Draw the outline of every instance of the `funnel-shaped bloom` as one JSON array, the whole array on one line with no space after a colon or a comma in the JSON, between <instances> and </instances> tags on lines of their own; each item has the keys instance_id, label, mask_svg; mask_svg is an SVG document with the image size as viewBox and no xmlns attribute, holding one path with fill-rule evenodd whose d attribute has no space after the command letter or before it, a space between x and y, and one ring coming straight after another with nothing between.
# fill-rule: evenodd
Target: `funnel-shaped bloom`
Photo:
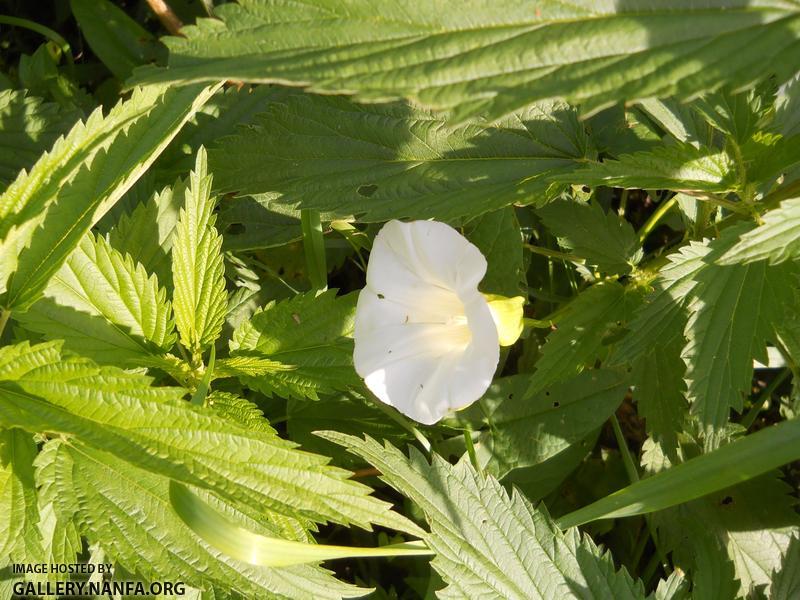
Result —
<instances>
[{"instance_id":1,"label":"funnel-shaped bloom","mask_svg":"<svg viewBox=\"0 0 800 600\"><path fill-rule=\"evenodd\" d=\"M408 223L389 221L375 238L368 266L366 287L360 292L355 319L355 368L371 391L381 400L421 423L432 424L438 421L449 411L465 407L481 397L490 384L499 359L498 331L486 298L477 290L488 264L480 251L450 226L439 222L419 221Z\"/></svg>"}]
</instances>

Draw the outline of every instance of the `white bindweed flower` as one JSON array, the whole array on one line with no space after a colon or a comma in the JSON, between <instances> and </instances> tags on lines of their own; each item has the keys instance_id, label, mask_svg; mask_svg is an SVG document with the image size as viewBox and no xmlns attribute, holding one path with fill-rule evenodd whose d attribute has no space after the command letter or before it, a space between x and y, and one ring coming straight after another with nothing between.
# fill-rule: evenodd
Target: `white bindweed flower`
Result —
<instances>
[{"instance_id":1,"label":"white bindweed flower","mask_svg":"<svg viewBox=\"0 0 800 600\"><path fill-rule=\"evenodd\" d=\"M398 222L390 220L375 238L368 265L366 286L360 293L356 311L354 337L355 342L354 361L356 370L376 397L420 423L433 424L450 411L464 408L482 396L490 384L499 360L499 343L512 344L521 331L522 298L506 299L491 303L504 308L493 313L488 300L477 288L487 269L487 261L478 249L449 225L433 221ZM510 322L510 327L501 326L500 336L495 319Z\"/></svg>"}]
</instances>

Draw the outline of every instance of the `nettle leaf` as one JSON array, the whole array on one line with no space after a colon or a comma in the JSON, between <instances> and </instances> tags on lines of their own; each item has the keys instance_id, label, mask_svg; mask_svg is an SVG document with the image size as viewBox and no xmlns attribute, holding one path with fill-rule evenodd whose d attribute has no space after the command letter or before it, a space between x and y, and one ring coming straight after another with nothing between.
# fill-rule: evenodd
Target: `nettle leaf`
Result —
<instances>
[{"instance_id":1,"label":"nettle leaf","mask_svg":"<svg viewBox=\"0 0 800 600\"><path fill-rule=\"evenodd\" d=\"M105 240L88 233L58 272L53 276L44 292L44 296L18 319L27 329L40 333L47 339L63 339L65 348L101 363L125 363L136 364L138 360L165 353L172 347L176 339L170 304L156 277L148 275L142 264L135 264L130 256L124 256L114 249Z\"/></svg>"},{"instance_id":2,"label":"nettle leaf","mask_svg":"<svg viewBox=\"0 0 800 600\"><path fill-rule=\"evenodd\" d=\"M116 456L79 444L54 440L47 443L38 467L49 470L53 486L59 493L55 500L63 512L74 512L82 533L93 543L101 544L108 557L117 561L129 572L139 574L147 580L183 581L199 589L217 588L227 592L234 591L248 597L291 599L296 598L337 598L361 595L363 590L336 580L330 573L318 567L307 565L283 568L256 567L229 557L197 536L178 516L172 508L169 493L170 478L137 468ZM274 537L277 532L218 499L198 492L238 525ZM109 523L119 534L109 536Z\"/></svg>"},{"instance_id":3,"label":"nettle leaf","mask_svg":"<svg viewBox=\"0 0 800 600\"><path fill-rule=\"evenodd\" d=\"M577 256L585 259L588 263L603 272L623 275L629 273L633 267L641 258L641 251L636 234L631 225L612 212L605 213L598 203L564 200L555 200L536 211L551 232L558 240L559 244Z\"/></svg>"},{"instance_id":4,"label":"nettle leaf","mask_svg":"<svg viewBox=\"0 0 800 600\"><path fill-rule=\"evenodd\" d=\"M383 479L421 508L431 529L424 539L437 554L431 563L448 586L436 593L439 598L499 598L531 600L564 597L623 599L640 599L645 596L641 582L634 582L624 569L616 571L610 554L601 552L588 537L583 536L574 528L562 533L542 508L537 509L515 489L510 496L492 475L482 476L464 459L454 466L435 454L431 463L412 447L409 459L390 444L383 445L368 437L364 439L328 431L320 435L344 446L379 469Z\"/></svg>"},{"instance_id":5,"label":"nettle leaf","mask_svg":"<svg viewBox=\"0 0 800 600\"><path fill-rule=\"evenodd\" d=\"M452 126L442 118L405 104L359 105L342 98L294 94L270 105L267 114L260 117L255 127L242 128L237 135L223 140L218 148L209 153L219 189L244 194L279 193L281 202L342 217L357 215L362 220L373 222L403 217L449 219L478 215L516 202L530 203L547 190L546 174L573 169L577 161L593 155L586 134L573 109L564 103L550 102L529 106L493 125L482 123Z\"/></svg>"},{"instance_id":6,"label":"nettle leaf","mask_svg":"<svg viewBox=\"0 0 800 600\"><path fill-rule=\"evenodd\" d=\"M216 414L245 428L275 434L275 430L271 427L261 411L256 405L244 398L228 392L214 391L206 398L206 405L212 408Z\"/></svg>"},{"instance_id":7,"label":"nettle leaf","mask_svg":"<svg viewBox=\"0 0 800 600\"><path fill-rule=\"evenodd\" d=\"M246 250L270 248L286 245L302 239L302 231L299 211L279 202L276 194L261 194L256 197L247 196L225 199L220 203L218 225L224 236L223 248L227 250ZM321 215L322 221L331 221L331 215Z\"/></svg>"},{"instance_id":8,"label":"nettle leaf","mask_svg":"<svg viewBox=\"0 0 800 600\"><path fill-rule=\"evenodd\" d=\"M800 197L782 201L778 208L767 212L762 216L762 225L744 233L734 245L717 260L718 264L729 265L740 263L746 264L767 259L770 264L777 264L800 257Z\"/></svg>"},{"instance_id":9,"label":"nettle leaf","mask_svg":"<svg viewBox=\"0 0 800 600\"><path fill-rule=\"evenodd\" d=\"M0 564L4 566L9 562L31 563L42 562L43 552L38 526L39 519L36 490L34 482L33 460L37 451L36 446L31 435L20 429L0 429L0 513L3 517L0 521Z\"/></svg>"},{"instance_id":10,"label":"nettle leaf","mask_svg":"<svg viewBox=\"0 0 800 600\"><path fill-rule=\"evenodd\" d=\"M169 89L149 87L135 90L131 98L118 104L104 117L100 108L92 113L86 121L76 124L67 136L58 140L50 151L42 156L29 172L22 172L0 198L0 293L6 292L2 303L7 309L24 309L37 299L53 275L85 234L148 168L186 121L214 93L212 88Z\"/></svg>"},{"instance_id":11,"label":"nettle leaf","mask_svg":"<svg viewBox=\"0 0 800 600\"><path fill-rule=\"evenodd\" d=\"M603 425L621 403L628 388L619 373L607 370L585 371L565 382L556 384L533 395L528 394L529 375L516 375L499 379L493 383L480 402L480 411L488 427L481 435L475 447L478 459L487 471L498 477L503 477L511 470L540 464L553 460L576 444L580 445L587 436ZM584 454L591 449L584 446Z\"/></svg>"},{"instance_id":12,"label":"nettle leaf","mask_svg":"<svg viewBox=\"0 0 800 600\"><path fill-rule=\"evenodd\" d=\"M150 387L151 378L110 367L100 367L84 358L61 356L57 342L32 346L25 343L0 348L0 424L22 427L32 432L52 432L68 435L88 447L109 453L138 467L185 484L212 491L233 502L239 502L302 521L353 523L368 529L371 522L417 534L418 528L405 518L390 511L388 505L369 496L370 489L347 478L350 472L327 465L328 458L296 450L294 445L270 433L242 427L219 417L213 409L193 405L180 399L185 391L179 388Z\"/></svg>"},{"instance_id":13,"label":"nettle leaf","mask_svg":"<svg viewBox=\"0 0 800 600\"><path fill-rule=\"evenodd\" d=\"M793 508L795 501L791 495L791 488L777 477L777 473L772 473L717 492L657 515L655 521L666 549L679 548L680 565L684 560L695 561L696 540L701 538L712 556L699 556L699 562L689 562L699 574L702 567L709 568L708 560L720 560L712 552L721 548L732 565L732 576L722 577L727 582L717 582L716 592L736 579L739 585L733 584L733 592L739 597L749 597L759 587L765 586L767 593L772 582L772 573L779 569L800 522Z\"/></svg>"},{"instance_id":14,"label":"nettle leaf","mask_svg":"<svg viewBox=\"0 0 800 600\"><path fill-rule=\"evenodd\" d=\"M765 363L765 348L767 340L774 334L774 323L781 323L787 310L792 310L795 304L795 285L798 275L793 262L771 267L763 261L744 265L719 266L713 264L697 273L692 299L688 307L690 314L684 330L687 342L681 354L687 366L685 377L692 408L704 425L718 427L727 423L730 407L741 412L743 404L743 394L749 391L752 375L752 359L761 357ZM711 251L703 260L712 263L728 250L742 232L748 230L749 224L726 229L720 238L709 245Z\"/></svg>"},{"instance_id":15,"label":"nettle leaf","mask_svg":"<svg viewBox=\"0 0 800 600\"><path fill-rule=\"evenodd\" d=\"M512 206L485 214L467 224L465 228L465 235L481 252L487 260L487 272L480 284L480 289L486 293L503 295L509 297L525 295L527 286L524 269L524 262L521 229Z\"/></svg>"},{"instance_id":16,"label":"nettle leaf","mask_svg":"<svg viewBox=\"0 0 800 600\"><path fill-rule=\"evenodd\" d=\"M7 183L15 178L21 169L29 169L44 151L51 147L58 137L66 133L78 119L80 114L77 110L64 110L55 104L44 102L38 98L26 95L25 91L3 90L0 94L0 147L7 149L0 156L0 189L5 189Z\"/></svg>"},{"instance_id":17,"label":"nettle leaf","mask_svg":"<svg viewBox=\"0 0 800 600\"><path fill-rule=\"evenodd\" d=\"M337 297L334 289L317 296L312 293L299 294L288 300L277 303L272 302L235 330L230 346L232 357L246 356L263 358L283 365L284 369L266 373L261 377L239 377L249 386L266 394L276 394L281 397L318 399L318 394L346 389L360 383L352 364L353 343L351 338L357 293Z\"/></svg>"},{"instance_id":18,"label":"nettle leaf","mask_svg":"<svg viewBox=\"0 0 800 600\"><path fill-rule=\"evenodd\" d=\"M772 128L785 136L800 134L800 73L797 74L779 88L775 103L775 113Z\"/></svg>"},{"instance_id":19,"label":"nettle leaf","mask_svg":"<svg viewBox=\"0 0 800 600\"><path fill-rule=\"evenodd\" d=\"M142 264L148 273L156 274L160 283L170 291L174 289L172 280L171 251L174 241L174 233L179 217L187 186L186 182L178 181L172 186L155 193L147 200L137 205L131 213L124 214L108 234L108 242L120 253L130 255L134 262Z\"/></svg>"},{"instance_id":20,"label":"nettle leaf","mask_svg":"<svg viewBox=\"0 0 800 600\"><path fill-rule=\"evenodd\" d=\"M530 388L531 393L545 389L557 382L570 379L608 354L612 343L618 338L632 312L642 301L641 289L624 286L615 281L604 281L593 285L578 294L568 305L557 323L557 329L549 334L536 363L536 371L531 379Z\"/></svg>"},{"instance_id":21,"label":"nettle leaf","mask_svg":"<svg viewBox=\"0 0 800 600\"><path fill-rule=\"evenodd\" d=\"M173 299L176 325L183 345L194 353L200 352L214 342L221 333L227 310L227 293L225 286L223 258L221 252L222 238L214 228L215 216L213 212L215 200L211 195L211 177L207 172L206 152L202 147L198 153L195 169L191 174L189 187L185 193L185 203L175 230L172 252L172 268L174 287Z\"/></svg>"},{"instance_id":22,"label":"nettle leaf","mask_svg":"<svg viewBox=\"0 0 800 600\"><path fill-rule=\"evenodd\" d=\"M704 147L696 148L689 144L676 144L661 146L651 150L621 156L614 160L608 159L602 162L592 162L567 176L555 176L554 179L572 183L579 183L592 186L618 187L632 189L676 189L686 191L707 192L723 194L737 190L739 181L733 160L723 151Z\"/></svg>"},{"instance_id":23,"label":"nettle leaf","mask_svg":"<svg viewBox=\"0 0 800 600\"><path fill-rule=\"evenodd\" d=\"M800 538L793 534L786 551L780 569L773 573L770 600L790 600L800 594Z\"/></svg>"},{"instance_id":24,"label":"nettle leaf","mask_svg":"<svg viewBox=\"0 0 800 600\"><path fill-rule=\"evenodd\" d=\"M333 0L307 4L247 0L215 11L221 21L200 19L196 26L181 29L186 38L168 38L169 69L140 71L138 81L207 81L227 79L308 86L313 91L354 93L362 101L380 101L404 97L433 108L454 111L458 118L485 112L496 118L538 99L561 97L584 106L590 112L622 100L676 95L683 100L727 82L740 88L765 77L765 64L783 82L795 72L800 56L796 43L798 35L797 13L794 5L750 6L717 1L703 5L661 6L642 0L616 4L541 2L532 10L527 2L507 0L487 4L478 0L463 2L457 12L444 0L410 8L404 3L362 0L344 5Z\"/></svg>"}]
</instances>

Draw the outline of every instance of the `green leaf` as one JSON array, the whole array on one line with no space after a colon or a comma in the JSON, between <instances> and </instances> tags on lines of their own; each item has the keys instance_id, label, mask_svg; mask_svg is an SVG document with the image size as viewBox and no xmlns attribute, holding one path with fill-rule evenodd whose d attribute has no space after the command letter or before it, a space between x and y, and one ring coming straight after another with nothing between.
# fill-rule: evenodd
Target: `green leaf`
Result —
<instances>
[{"instance_id":1,"label":"green leaf","mask_svg":"<svg viewBox=\"0 0 800 600\"><path fill-rule=\"evenodd\" d=\"M158 42L155 37L142 27L122 10L107 0L70 0L70 6L83 35L94 53L118 79L123 80L130 76L135 67L154 62L165 50Z\"/></svg>"},{"instance_id":2,"label":"green leaf","mask_svg":"<svg viewBox=\"0 0 800 600\"><path fill-rule=\"evenodd\" d=\"M74 511L82 532L92 543L100 543L107 554L130 572L139 574L149 581L181 581L198 588L212 587L240 593L247 597L288 599L302 597L338 598L359 595L360 590L336 580L327 572L317 567L300 566L277 569L253 566L229 557L197 536L178 516L173 509L169 494L170 479L135 467L119 458L81 444L68 444L55 440L47 444L40 468L47 468L53 479L52 485L60 493L55 501L63 511ZM276 532L216 498L203 494L206 498L233 520L245 527L274 536ZM118 534L109 536L109 523L113 525Z\"/></svg>"},{"instance_id":3,"label":"green leaf","mask_svg":"<svg viewBox=\"0 0 800 600\"><path fill-rule=\"evenodd\" d=\"M561 97L581 105L590 112L619 101L676 95L681 101L727 82L740 89L775 72L779 83L791 77L799 63L797 7L792 4L748 5L717 1L701 5L662 5L643 0L634 0L620 4L541 2L532 9L528 3L510 0L488 3L472 0L461 3L455 12L447 2L430 2L411 10L390 0L360 1L344 5L333 0L305 4L249 0L215 9L221 21L200 19L195 26L181 29L186 38L166 39L170 52L168 69L141 71L137 80L174 82L236 80L309 86L312 91L354 93L362 101L382 101L403 96L428 107L454 111L459 118L486 112L494 118L539 99Z\"/></svg>"},{"instance_id":4,"label":"green leaf","mask_svg":"<svg viewBox=\"0 0 800 600\"><path fill-rule=\"evenodd\" d=\"M26 95L25 91L3 90L0 94L0 148L6 149L0 156L0 189L5 189L6 184L15 178L21 169L29 169L44 151L51 147L59 136L66 133L79 118L79 112L74 110L63 110L57 104L44 103L41 99Z\"/></svg>"},{"instance_id":5,"label":"green leaf","mask_svg":"<svg viewBox=\"0 0 800 600\"><path fill-rule=\"evenodd\" d=\"M493 476L482 476L464 459L454 467L434 453L431 464L414 448L409 459L391 445L383 445L368 437L364 439L328 431L322 436L343 445L378 468L390 485L408 497L421 508L431 529L424 539L436 553L432 565L448 585L436 595L441 598L497 598L530 600L575 597L590 599L641 599L644 595L642 583L634 582L624 570L616 571L610 555L602 553L587 536L582 538L577 528L561 533L543 508L536 508L522 495L515 490L510 497Z\"/></svg>"},{"instance_id":6,"label":"green leaf","mask_svg":"<svg viewBox=\"0 0 800 600\"><path fill-rule=\"evenodd\" d=\"M277 201L268 194L263 194L256 197L248 196L226 199L220 203L218 226L224 237L223 248L230 250L247 250L268 248L285 245L303 238L299 211Z\"/></svg>"},{"instance_id":7,"label":"green leaf","mask_svg":"<svg viewBox=\"0 0 800 600\"><path fill-rule=\"evenodd\" d=\"M190 185L185 194L185 203L176 226L172 252L172 268L174 287L173 299L176 325L183 345L194 353L201 352L218 338L222 330L227 309L227 293L225 287L224 268L221 250L222 239L214 227L215 217L213 213L215 202L211 195L211 177L207 172L206 152L202 147L198 153L195 168L190 177Z\"/></svg>"},{"instance_id":8,"label":"green leaf","mask_svg":"<svg viewBox=\"0 0 800 600\"><path fill-rule=\"evenodd\" d=\"M738 188L738 177L733 161L724 151L703 147L697 148L688 144L674 144L669 146L661 146L649 151L620 156L618 159L593 162L569 175L561 175L553 178L565 182L596 186L618 187L630 189L665 189L725 194Z\"/></svg>"},{"instance_id":9,"label":"green leaf","mask_svg":"<svg viewBox=\"0 0 800 600\"><path fill-rule=\"evenodd\" d=\"M174 240L174 233L178 220L187 185L181 180L173 185L153 194L148 200L137 205L133 212L124 214L108 235L109 242L119 253L129 255L135 263L141 263L147 272L155 274L160 282L168 291L173 291L172 272L170 255Z\"/></svg>"},{"instance_id":10,"label":"green leaf","mask_svg":"<svg viewBox=\"0 0 800 600\"><path fill-rule=\"evenodd\" d=\"M212 408L218 415L247 429L275 434L275 430L270 426L262 411L254 404L244 398L228 392L214 391L207 397L206 405Z\"/></svg>"},{"instance_id":11,"label":"green leaf","mask_svg":"<svg viewBox=\"0 0 800 600\"><path fill-rule=\"evenodd\" d=\"M716 261L720 264L729 265L740 263L746 264L767 259L770 264L776 264L800 257L800 198L794 198L783 201L778 208L767 212L762 216L762 224L758 227L744 233L736 243Z\"/></svg>"},{"instance_id":12,"label":"green leaf","mask_svg":"<svg viewBox=\"0 0 800 600\"><path fill-rule=\"evenodd\" d=\"M572 527L600 519L616 518L650 513L693 500L761 475L782 465L800 458L800 421L785 421L729 443L709 453L698 456L611 494L589 505L558 519L559 525L563 528Z\"/></svg>"},{"instance_id":13,"label":"green leaf","mask_svg":"<svg viewBox=\"0 0 800 600\"><path fill-rule=\"evenodd\" d=\"M499 379L493 383L480 402L480 411L489 428L481 433L476 449L477 458L487 471L498 477L504 477L510 470L541 464L568 450L573 444L579 444L591 433L601 427L621 403L627 390L620 374L606 370L586 371L567 381L550 387L533 395L527 394L530 378L526 375L517 375Z\"/></svg>"},{"instance_id":14,"label":"green leaf","mask_svg":"<svg viewBox=\"0 0 800 600\"><path fill-rule=\"evenodd\" d=\"M773 129L786 136L800 134L800 96L800 75L796 74L793 78L786 82L778 91L775 103L775 111L774 120L772 124Z\"/></svg>"},{"instance_id":15,"label":"green leaf","mask_svg":"<svg viewBox=\"0 0 800 600\"><path fill-rule=\"evenodd\" d=\"M800 539L795 534L790 541L780 568L773 576L773 579L770 600L790 600L800 594Z\"/></svg>"},{"instance_id":16,"label":"green leaf","mask_svg":"<svg viewBox=\"0 0 800 600\"><path fill-rule=\"evenodd\" d=\"M371 222L403 217L449 219L478 215L517 202L531 202L547 190L546 174L573 169L576 161L592 155L587 136L573 109L563 103L551 102L530 106L493 125L478 123L453 127L441 118L405 104L359 106L342 98L295 94L270 105L255 127L242 128L236 136L225 138L209 157L220 190L248 194L279 193L281 202L342 217L354 215Z\"/></svg>"},{"instance_id":17,"label":"green leaf","mask_svg":"<svg viewBox=\"0 0 800 600\"><path fill-rule=\"evenodd\" d=\"M41 562L43 558L42 544L38 526L39 519L36 489L34 482L33 460L36 455L36 445L29 434L19 429L0 429L0 512L3 516L0 522L0 565L5 566L7 557L8 562L33 563Z\"/></svg>"},{"instance_id":18,"label":"green leaf","mask_svg":"<svg viewBox=\"0 0 800 600\"><path fill-rule=\"evenodd\" d=\"M560 245L575 255L585 259L587 263L606 273L624 275L630 272L633 267L641 258L641 251L636 234L631 225L611 211L606 214L597 202L588 203L566 200L555 200L536 211L551 232L557 238Z\"/></svg>"},{"instance_id":19,"label":"green leaf","mask_svg":"<svg viewBox=\"0 0 800 600\"><path fill-rule=\"evenodd\" d=\"M556 324L558 328L547 336L547 340L536 363L536 371L531 379L530 392L543 390L557 382L570 379L608 353L610 343L623 328L634 308L641 302L642 296L638 288L627 288L614 281L604 281L593 285L579 294L569 303Z\"/></svg>"},{"instance_id":20,"label":"green leaf","mask_svg":"<svg viewBox=\"0 0 800 600\"><path fill-rule=\"evenodd\" d=\"M696 413L704 425L721 426L728 421L730 407L741 412L743 405L743 394L749 391L752 375L752 359L764 356L766 343L773 333L773 323L780 323L786 309L794 304L794 286L786 284L798 278L792 263L771 267L762 261L745 265L718 266L712 265L700 271L695 278L697 284L693 289L694 296L689 305L690 316L684 331L687 342L682 352L682 357L686 363L687 396L692 404L692 411ZM726 229L721 237L710 244L711 252L705 259L710 263L729 249L733 242L748 225Z\"/></svg>"},{"instance_id":21,"label":"green leaf","mask_svg":"<svg viewBox=\"0 0 800 600\"><path fill-rule=\"evenodd\" d=\"M42 334L47 339L63 339L65 348L88 357L100 363L126 363L137 364L137 360L164 353L172 347L176 339L170 303L155 276L149 276L141 264L135 264L130 256L124 256L115 250L103 239L88 233L49 283L42 298L18 319L28 329Z\"/></svg>"},{"instance_id":22,"label":"green leaf","mask_svg":"<svg viewBox=\"0 0 800 600\"><path fill-rule=\"evenodd\" d=\"M285 367L260 377L240 377L247 385L266 394L274 394L286 398L303 398L318 399L318 394L346 389L360 383L352 364L353 343L351 338L357 293L337 298L335 289L316 296L312 293L301 294L280 303L271 303L237 328L230 344L232 357L247 356L263 358L279 363Z\"/></svg>"},{"instance_id":23,"label":"green leaf","mask_svg":"<svg viewBox=\"0 0 800 600\"><path fill-rule=\"evenodd\" d=\"M23 309L35 301L50 279L85 234L146 170L194 111L206 101L214 90L192 87L184 89L149 88L136 90L130 99L117 105L104 118L99 108L83 123L78 123L66 137L57 141L51 150L40 158L29 173L21 173L0 198L0 293L6 292L2 303L6 308Z\"/></svg>"},{"instance_id":24,"label":"green leaf","mask_svg":"<svg viewBox=\"0 0 800 600\"><path fill-rule=\"evenodd\" d=\"M487 260L487 272L480 284L480 289L485 293L502 295L508 298L526 294L527 284L525 278L521 229L512 206L503 209L484 214L466 225L465 235L469 241L476 245Z\"/></svg>"},{"instance_id":25,"label":"green leaf","mask_svg":"<svg viewBox=\"0 0 800 600\"><path fill-rule=\"evenodd\" d=\"M368 496L369 488L347 478L350 472L327 465L328 458L296 450L293 444L267 432L244 428L219 417L213 409L196 406L179 399L185 392L180 388L150 387L151 378L110 367L100 367L85 359L63 357L54 342L33 346L23 343L0 348L0 425L13 424L33 432L51 432L65 434L90 447L109 453L136 466L189 485L213 491L224 498L304 521L351 523L367 528L373 523L416 533L419 529L405 518L390 511L387 504Z\"/></svg>"}]
</instances>

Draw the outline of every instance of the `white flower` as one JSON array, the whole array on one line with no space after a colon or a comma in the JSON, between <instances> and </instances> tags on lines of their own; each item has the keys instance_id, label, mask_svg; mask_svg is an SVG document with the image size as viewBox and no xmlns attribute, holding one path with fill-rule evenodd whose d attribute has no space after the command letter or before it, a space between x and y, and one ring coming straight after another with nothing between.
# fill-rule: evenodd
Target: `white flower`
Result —
<instances>
[{"instance_id":1,"label":"white flower","mask_svg":"<svg viewBox=\"0 0 800 600\"><path fill-rule=\"evenodd\" d=\"M366 286L360 293L356 311L354 337L355 341L354 362L356 370L376 397L419 422L433 425L449 411L464 408L482 396L490 384L499 360L498 329L486 298L477 288L487 269L487 262L479 250L449 225L432 221L417 221L409 223L389 221L375 238L368 265ZM521 298L510 301L518 307L517 321L521 324Z\"/></svg>"}]
</instances>

